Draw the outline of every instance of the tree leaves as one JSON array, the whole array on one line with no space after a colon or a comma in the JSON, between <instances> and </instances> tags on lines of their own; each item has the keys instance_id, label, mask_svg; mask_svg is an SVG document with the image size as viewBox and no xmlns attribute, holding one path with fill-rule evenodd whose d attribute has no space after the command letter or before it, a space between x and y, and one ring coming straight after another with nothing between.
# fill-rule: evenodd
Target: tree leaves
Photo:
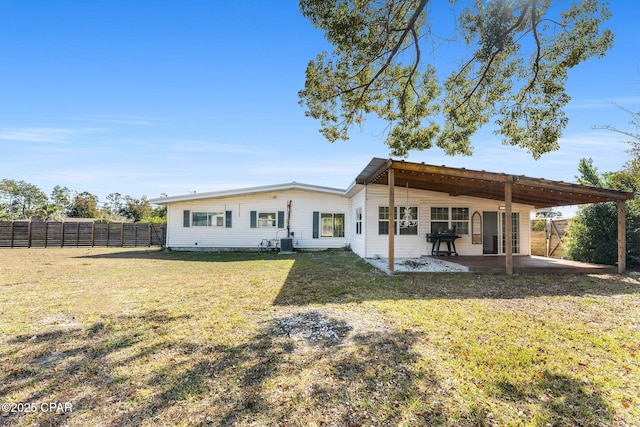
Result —
<instances>
[{"instance_id":1,"label":"tree leaves","mask_svg":"<svg viewBox=\"0 0 640 427\"><path fill-rule=\"evenodd\" d=\"M421 0L300 0L301 13L323 32L334 50L330 53L322 52L307 65L305 88L299 92L300 104L306 108L306 115L320 121L320 131L329 141L346 140L352 127L362 125L370 114L387 122L386 142L394 156L406 156L410 150L426 150L435 144L449 154L472 154L471 137L483 126L493 120L503 143L527 150L536 159L545 153L559 148L558 141L568 122L563 110L570 98L564 91L569 69L593 56L601 57L612 45L613 33L600 27L610 14L606 6L595 0L582 0L561 11L548 0L449 2L453 15L457 2L466 5L457 16L457 30L464 49L446 49L454 53L463 52L456 58L457 67L449 72L449 59L436 49L444 39L433 29L437 26L432 13L437 6L440 11L446 2ZM427 53L424 46L434 47Z\"/></svg>"}]
</instances>

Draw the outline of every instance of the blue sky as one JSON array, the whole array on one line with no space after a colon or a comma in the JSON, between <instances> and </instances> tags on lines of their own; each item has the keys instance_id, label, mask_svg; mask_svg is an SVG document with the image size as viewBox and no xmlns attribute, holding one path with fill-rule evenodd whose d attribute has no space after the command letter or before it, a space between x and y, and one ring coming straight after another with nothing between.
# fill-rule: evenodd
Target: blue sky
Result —
<instances>
[{"instance_id":1,"label":"blue sky","mask_svg":"<svg viewBox=\"0 0 640 427\"><path fill-rule=\"evenodd\" d=\"M326 47L322 34L299 14L297 0L222 2L213 1L119 0L0 0L0 177L28 181L49 193L56 184L95 194L102 200L111 192L154 198L163 193L171 195L294 181L346 188L372 157L388 157L389 151L382 138L383 126L373 120L352 132L350 141L329 144L318 132L318 123L304 116L304 109L298 105L297 91L303 88L306 63ZM614 15L607 25L616 33L615 46L604 59L593 59L571 71L567 90L572 99L567 111L570 123L561 142L562 149L535 162L525 151L502 146L498 137L485 130L474 137L475 154L471 157L449 157L437 149L411 153L407 160L574 182L579 158L592 157L601 171L619 169L626 159L626 147L618 134L592 128L601 124L625 128L629 119L615 104L638 112L640 107L640 35L636 18L640 15L640 1L614 1L610 6Z\"/></svg>"}]
</instances>

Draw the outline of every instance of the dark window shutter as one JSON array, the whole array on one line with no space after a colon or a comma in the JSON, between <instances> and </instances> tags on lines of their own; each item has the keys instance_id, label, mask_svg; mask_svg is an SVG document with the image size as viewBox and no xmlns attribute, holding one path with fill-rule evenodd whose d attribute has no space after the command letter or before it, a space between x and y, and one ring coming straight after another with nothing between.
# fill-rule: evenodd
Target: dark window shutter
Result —
<instances>
[{"instance_id":1,"label":"dark window shutter","mask_svg":"<svg viewBox=\"0 0 640 427\"><path fill-rule=\"evenodd\" d=\"M250 227L253 228L257 228L257 212L255 211L250 211Z\"/></svg>"},{"instance_id":2,"label":"dark window shutter","mask_svg":"<svg viewBox=\"0 0 640 427\"><path fill-rule=\"evenodd\" d=\"M283 211L278 211L277 214L277 228L281 229L284 228L285 218L285 212Z\"/></svg>"},{"instance_id":3,"label":"dark window shutter","mask_svg":"<svg viewBox=\"0 0 640 427\"><path fill-rule=\"evenodd\" d=\"M228 210L226 211L225 212L225 227L228 228L232 228L232 211Z\"/></svg>"},{"instance_id":4,"label":"dark window shutter","mask_svg":"<svg viewBox=\"0 0 640 427\"><path fill-rule=\"evenodd\" d=\"M315 211L313 213L313 238L315 239L319 238L319 229L320 217L320 213Z\"/></svg>"},{"instance_id":5,"label":"dark window shutter","mask_svg":"<svg viewBox=\"0 0 640 427\"><path fill-rule=\"evenodd\" d=\"M190 211L188 210L183 210L183 227L190 227Z\"/></svg>"}]
</instances>

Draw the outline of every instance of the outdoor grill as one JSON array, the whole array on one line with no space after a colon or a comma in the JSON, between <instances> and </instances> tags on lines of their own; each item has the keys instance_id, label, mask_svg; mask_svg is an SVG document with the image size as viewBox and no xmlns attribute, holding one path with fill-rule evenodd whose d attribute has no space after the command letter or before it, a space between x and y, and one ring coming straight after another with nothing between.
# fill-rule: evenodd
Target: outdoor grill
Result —
<instances>
[{"instance_id":1,"label":"outdoor grill","mask_svg":"<svg viewBox=\"0 0 640 427\"><path fill-rule=\"evenodd\" d=\"M436 256L443 255L452 255L458 256L458 254L455 245L455 240L461 236L456 235L455 227L452 229L442 231L438 231L434 233L426 233L426 241L432 244L431 254ZM446 243L447 247L447 250L441 250L440 247L441 243Z\"/></svg>"}]
</instances>

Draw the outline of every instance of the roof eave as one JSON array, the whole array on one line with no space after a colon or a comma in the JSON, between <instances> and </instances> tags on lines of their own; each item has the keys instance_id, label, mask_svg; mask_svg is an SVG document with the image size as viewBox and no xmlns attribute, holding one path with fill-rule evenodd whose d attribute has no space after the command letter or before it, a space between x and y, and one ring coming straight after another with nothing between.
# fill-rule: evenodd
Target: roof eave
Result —
<instances>
[{"instance_id":1,"label":"roof eave","mask_svg":"<svg viewBox=\"0 0 640 427\"><path fill-rule=\"evenodd\" d=\"M150 199L150 203L157 205L166 205L172 203L186 202L206 199L232 197L235 196L265 193L276 191L297 190L311 191L342 196L345 196L347 190L330 187L326 187L300 183L293 182L289 183L245 188L202 193L172 196L161 198Z\"/></svg>"}]
</instances>

